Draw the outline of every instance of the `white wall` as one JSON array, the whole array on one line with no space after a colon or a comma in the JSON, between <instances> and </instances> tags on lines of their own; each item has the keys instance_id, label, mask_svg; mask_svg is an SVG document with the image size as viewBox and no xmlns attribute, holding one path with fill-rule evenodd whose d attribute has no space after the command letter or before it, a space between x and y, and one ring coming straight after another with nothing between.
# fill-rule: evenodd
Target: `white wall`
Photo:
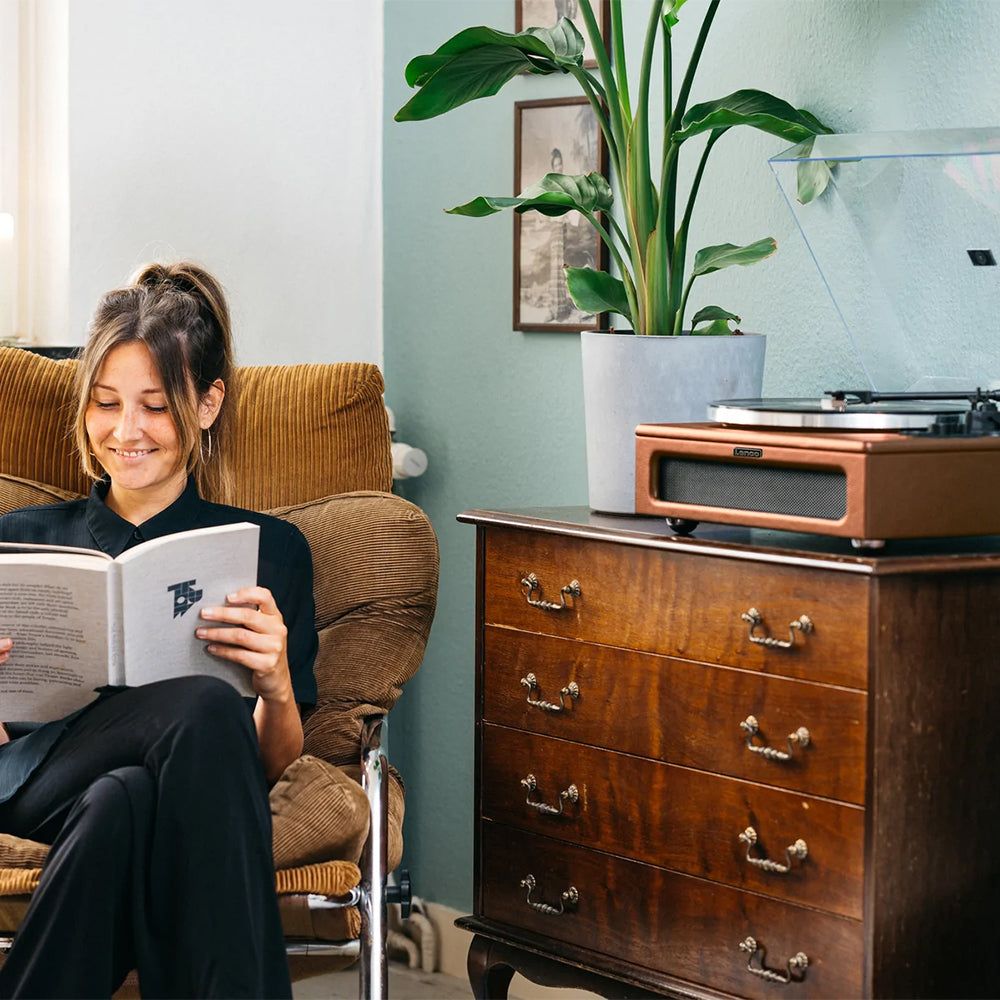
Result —
<instances>
[{"instance_id":1,"label":"white wall","mask_svg":"<svg viewBox=\"0 0 1000 1000\"><path fill-rule=\"evenodd\" d=\"M69 4L70 327L64 340L81 343L97 298L150 258L194 257L218 275L229 292L240 362L258 363L381 359L381 156L382 4L362 0L209 0L90 0Z\"/></svg>"}]
</instances>

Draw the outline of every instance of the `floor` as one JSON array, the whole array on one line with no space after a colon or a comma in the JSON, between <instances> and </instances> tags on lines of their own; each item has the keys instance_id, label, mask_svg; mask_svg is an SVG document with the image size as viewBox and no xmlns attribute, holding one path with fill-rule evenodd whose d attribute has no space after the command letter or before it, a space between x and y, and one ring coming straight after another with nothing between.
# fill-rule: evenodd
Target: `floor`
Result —
<instances>
[{"instance_id":1,"label":"floor","mask_svg":"<svg viewBox=\"0 0 1000 1000\"><path fill-rule=\"evenodd\" d=\"M389 1000L470 1000L472 993L467 981L440 973L429 973L418 970L412 970L400 963L392 962L389 967ZM293 1000L354 1000L358 997L359 975L356 965L346 970L327 974L296 982L293 987Z\"/></svg>"},{"instance_id":2,"label":"floor","mask_svg":"<svg viewBox=\"0 0 1000 1000\"><path fill-rule=\"evenodd\" d=\"M461 979L442 973L430 973L411 969L399 962L389 962L389 1000L471 1000L472 992L467 979ZM293 1000L357 1000L359 983L357 965L346 970L329 973L293 983ZM552 989L531 983L515 974L507 995L514 1000L597 1000L595 995L575 990Z\"/></svg>"}]
</instances>

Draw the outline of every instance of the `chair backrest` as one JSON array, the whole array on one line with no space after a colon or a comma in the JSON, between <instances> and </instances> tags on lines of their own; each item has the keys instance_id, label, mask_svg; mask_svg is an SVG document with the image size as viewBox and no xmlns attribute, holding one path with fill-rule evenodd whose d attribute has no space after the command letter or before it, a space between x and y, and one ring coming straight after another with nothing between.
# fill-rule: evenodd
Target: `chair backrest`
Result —
<instances>
[{"instance_id":1,"label":"chair backrest","mask_svg":"<svg viewBox=\"0 0 1000 1000\"><path fill-rule=\"evenodd\" d=\"M381 372L374 364L353 363L242 367L236 373L237 420L233 454L236 479L235 505L264 510L357 490L389 491L392 483L389 427L382 397L384 386ZM75 405L73 385L77 361L56 361L13 348L0 348L0 400L4 400L2 435L0 439L0 472L75 494L87 493L90 484L82 474L70 431Z\"/></svg>"},{"instance_id":2,"label":"chair backrest","mask_svg":"<svg viewBox=\"0 0 1000 1000\"><path fill-rule=\"evenodd\" d=\"M316 622L320 646L315 669L319 691L317 706L305 721L306 751L338 765L355 764L364 717L389 710L420 663L435 610L438 567L437 541L428 519L417 507L391 493L391 443L380 369L364 362L239 368L237 372L236 504L284 517L302 530L312 550L315 576ZM31 503L53 502L86 493L91 484L82 476L69 429L74 413L73 383L76 361L56 361L17 349L0 347L0 512Z\"/></svg>"}]
</instances>

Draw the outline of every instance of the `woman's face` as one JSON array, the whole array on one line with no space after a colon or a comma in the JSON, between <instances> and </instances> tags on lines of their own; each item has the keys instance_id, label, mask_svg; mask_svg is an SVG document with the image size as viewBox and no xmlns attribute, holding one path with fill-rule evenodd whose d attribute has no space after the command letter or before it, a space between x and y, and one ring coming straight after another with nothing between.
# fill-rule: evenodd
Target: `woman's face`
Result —
<instances>
[{"instance_id":1,"label":"woman's face","mask_svg":"<svg viewBox=\"0 0 1000 1000\"><path fill-rule=\"evenodd\" d=\"M138 341L116 346L109 352L97 373L86 410L86 428L92 451L111 479L115 499L158 509L165 508L182 493L186 483L185 456L181 455L179 435L167 407L167 400L161 380L146 346Z\"/></svg>"}]
</instances>

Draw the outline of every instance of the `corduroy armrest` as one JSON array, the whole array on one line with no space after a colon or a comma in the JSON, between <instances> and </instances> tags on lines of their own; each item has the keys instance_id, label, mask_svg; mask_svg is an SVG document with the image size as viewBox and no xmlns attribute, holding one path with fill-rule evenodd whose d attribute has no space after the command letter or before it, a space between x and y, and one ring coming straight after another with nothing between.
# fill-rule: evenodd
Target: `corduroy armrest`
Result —
<instances>
[{"instance_id":1,"label":"corduroy armrest","mask_svg":"<svg viewBox=\"0 0 1000 1000\"><path fill-rule=\"evenodd\" d=\"M363 719L370 715L388 712L398 699L403 684L415 673L422 659L435 609L439 559L436 537L427 517L419 508L391 493L360 492L340 495L291 508L270 511L298 525L314 554L316 613L319 647L315 670L319 693L316 709L305 720L305 751L339 766L356 763Z\"/></svg>"}]
</instances>

